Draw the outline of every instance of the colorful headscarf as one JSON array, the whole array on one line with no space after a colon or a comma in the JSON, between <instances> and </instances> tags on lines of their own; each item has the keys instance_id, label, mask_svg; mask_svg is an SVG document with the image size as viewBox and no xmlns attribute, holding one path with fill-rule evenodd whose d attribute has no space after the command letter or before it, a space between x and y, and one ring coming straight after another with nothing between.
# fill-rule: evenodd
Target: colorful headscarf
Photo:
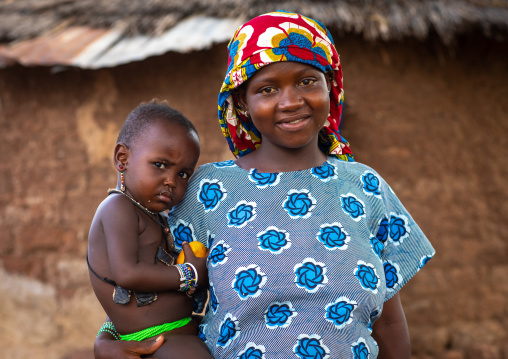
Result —
<instances>
[{"instance_id":1,"label":"colorful headscarf","mask_svg":"<svg viewBox=\"0 0 508 359\"><path fill-rule=\"evenodd\" d=\"M344 94L342 80L342 70L338 54L331 35L324 25L317 21L295 13L279 11L261 15L240 26L235 33L228 46L229 56L227 73L218 98L218 112L221 128L231 150L236 157L240 157L253 151L261 145L261 136L251 120L237 104L232 91L246 81L258 70L264 66L274 62L285 61L294 61L314 66L326 73L333 73L332 88L330 92L330 113L324 127L327 137L325 141L320 138L319 148L326 155L331 155L346 161L354 161L352 152L347 142L339 133L339 125L342 113Z\"/></svg>"}]
</instances>

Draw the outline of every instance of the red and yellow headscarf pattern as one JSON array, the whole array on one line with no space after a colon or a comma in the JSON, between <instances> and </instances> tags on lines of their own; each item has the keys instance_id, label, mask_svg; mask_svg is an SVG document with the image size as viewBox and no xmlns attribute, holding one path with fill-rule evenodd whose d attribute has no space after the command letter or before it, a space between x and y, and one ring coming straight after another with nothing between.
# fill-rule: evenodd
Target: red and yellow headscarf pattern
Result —
<instances>
[{"instance_id":1,"label":"red and yellow headscarf pattern","mask_svg":"<svg viewBox=\"0 0 508 359\"><path fill-rule=\"evenodd\" d=\"M258 16L238 28L228 46L229 57L227 73L219 94L218 103L218 112L221 128L231 150L236 157L240 157L255 150L261 143L261 137L259 132L243 110L238 107L232 91L250 78L257 70L271 63L283 61L296 61L314 66L326 73L333 74L332 88L330 92L330 113L324 127L327 139L323 142L320 138L319 146L322 152L346 161L353 161L353 155L346 140L339 133L339 126L343 108L344 94L342 80L342 70L339 58L332 37L324 25L317 21L298 14L279 11Z\"/></svg>"}]
</instances>

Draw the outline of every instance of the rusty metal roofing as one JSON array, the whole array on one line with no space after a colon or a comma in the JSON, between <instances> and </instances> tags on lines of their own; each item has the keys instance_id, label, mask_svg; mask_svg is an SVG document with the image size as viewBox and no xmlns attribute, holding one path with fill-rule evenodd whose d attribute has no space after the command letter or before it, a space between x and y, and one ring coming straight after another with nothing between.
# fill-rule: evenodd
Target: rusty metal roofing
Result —
<instances>
[{"instance_id":1,"label":"rusty metal roofing","mask_svg":"<svg viewBox=\"0 0 508 359\"><path fill-rule=\"evenodd\" d=\"M95 69L120 65L173 51L183 53L205 49L216 43L228 41L234 33L237 27L242 23L243 19L222 19L200 16L193 16L182 21L161 35L156 37L143 35L126 37L120 29L97 29L81 26L71 27L45 34L35 38L0 46L0 67L5 67L17 63L27 66L55 66L60 65L77 67L85 69Z\"/></svg>"}]
</instances>

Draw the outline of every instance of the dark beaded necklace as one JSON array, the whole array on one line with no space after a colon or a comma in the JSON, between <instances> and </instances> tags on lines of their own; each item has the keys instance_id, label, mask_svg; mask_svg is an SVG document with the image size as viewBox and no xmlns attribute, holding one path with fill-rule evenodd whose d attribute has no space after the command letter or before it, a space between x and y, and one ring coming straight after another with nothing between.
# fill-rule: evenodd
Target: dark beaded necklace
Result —
<instances>
[{"instance_id":1,"label":"dark beaded necklace","mask_svg":"<svg viewBox=\"0 0 508 359\"><path fill-rule=\"evenodd\" d=\"M173 252L175 248L174 239L168 226L164 225L160 220L161 217L160 214L149 210L149 209L142 205L132 197L126 193L122 191L115 188L110 188L108 191L108 195L112 193L117 193L126 196L130 201L150 218L161 226L164 234L166 238L166 242L168 246L168 251ZM153 217L156 216L157 218Z\"/></svg>"}]
</instances>

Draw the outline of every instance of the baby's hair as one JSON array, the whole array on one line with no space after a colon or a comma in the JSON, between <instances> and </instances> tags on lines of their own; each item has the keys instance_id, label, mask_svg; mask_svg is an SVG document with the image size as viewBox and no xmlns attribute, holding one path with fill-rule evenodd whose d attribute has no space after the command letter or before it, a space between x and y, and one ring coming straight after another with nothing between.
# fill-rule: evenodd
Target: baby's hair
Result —
<instances>
[{"instance_id":1,"label":"baby's hair","mask_svg":"<svg viewBox=\"0 0 508 359\"><path fill-rule=\"evenodd\" d=\"M124 143L129 146L147 129L159 120L172 122L185 128L190 132L193 132L198 135L197 131L193 124L179 111L169 106L166 101L162 101L157 99L153 99L146 103L142 103L132 111L130 113L127 117L121 129L117 139L117 143Z\"/></svg>"}]
</instances>

